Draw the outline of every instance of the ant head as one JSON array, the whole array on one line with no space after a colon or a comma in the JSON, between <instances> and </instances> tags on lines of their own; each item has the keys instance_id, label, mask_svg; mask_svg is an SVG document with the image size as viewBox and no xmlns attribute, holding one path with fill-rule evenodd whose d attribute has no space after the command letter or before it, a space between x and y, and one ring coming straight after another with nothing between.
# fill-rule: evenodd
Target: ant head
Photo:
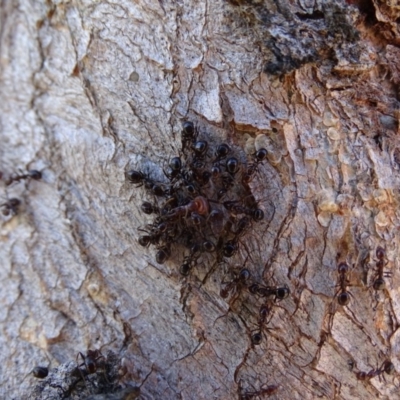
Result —
<instances>
[{"instance_id":1,"label":"ant head","mask_svg":"<svg viewBox=\"0 0 400 400\"><path fill-rule=\"evenodd\" d=\"M141 210L146 214L152 214L155 210L154 206L149 202L145 201L146 202L143 202L141 206Z\"/></svg>"},{"instance_id":2,"label":"ant head","mask_svg":"<svg viewBox=\"0 0 400 400\"><path fill-rule=\"evenodd\" d=\"M190 275L189 274L191 267L190 262L188 261L184 261L180 268L180 273L184 276Z\"/></svg>"},{"instance_id":3,"label":"ant head","mask_svg":"<svg viewBox=\"0 0 400 400\"><path fill-rule=\"evenodd\" d=\"M236 253L237 249L237 245L233 242L230 240L228 240L225 244L223 248L223 253L225 257L231 257Z\"/></svg>"},{"instance_id":4,"label":"ant head","mask_svg":"<svg viewBox=\"0 0 400 400\"><path fill-rule=\"evenodd\" d=\"M194 143L193 148L194 153L199 157L204 155L208 148L208 142L202 140Z\"/></svg>"},{"instance_id":5,"label":"ant head","mask_svg":"<svg viewBox=\"0 0 400 400\"><path fill-rule=\"evenodd\" d=\"M386 254L385 250L382 247L378 246L376 250L376 256L378 259L379 260L383 260Z\"/></svg>"},{"instance_id":6,"label":"ant head","mask_svg":"<svg viewBox=\"0 0 400 400\"><path fill-rule=\"evenodd\" d=\"M256 156L257 161L260 162L264 160L268 153L266 149L264 148L262 148L257 151L255 156Z\"/></svg>"},{"instance_id":7,"label":"ant head","mask_svg":"<svg viewBox=\"0 0 400 400\"><path fill-rule=\"evenodd\" d=\"M203 242L202 247L205 252L211 252L215 251L215 246L211 241L207 240Z\"/></svg>"},{"instance_id":8,"label":"ant head","mask_svg":"<svg viewBox=\"0 0 400 400\"><path fill-rule=\"evenodd\" d=\"M35 378L42 379L46 378L48 375L48 368L39 366L36 366L32 371L32 373Z\"/></svg>"},{"instance_id":9,"label":"ant head","mask_svg":"<svg viewBox=\"0 0 400 400\"><path fill-rule=\"evenodd\" d=\"M177 172L181 170L182 164L180 157L173 157L169 163L169 167L170 167L172 171Z\"/></svg>"},{"instance_id":10,"label":"ant head","mask_svg":"<svg viewBox=\"0 0 400 400\"><path fill-rule=\"evenodd\" d=\"M130 170L125 173L126 180L127 180L131 183L138 184L142 182L145 177L143 173L139 171L134 170Z\"/></svg>"},{"instance_id":11,"label":"ant head","mask_svg":"<svg viewBox=\"0 0 400 400\"><path fill-rule=\"evenodd\" d=\"M393 363L389 361L385 361L383 364L382 368L385 373L389 375L393 374L393 373L395 370Z\"/></svg>"},{"instance_id":12,"label":"ant head","mask_svg":"<svg viewBox=\"0 0 400 400\"><path fill-rule=\"evenodd\" d=\"M144 246L142 247L146 247L150 244L151 240L151 237L147 235L143 235L138 238L138 241L139 245Z\"/></svg>"},{"instance_id":13,"label":"ant head","mask_svg":"<svg viewBox=\"0 0 400 400\"><path fill-rule=\"evenodd\" d=\"M167 260L170 255L170 253L169 249L165 246L159 249L159 250L156 254L156 261L158 264L162 264Z\"/></svg>"},{"instance_id":14,"label":"ant head","mask_svg":"<svg viewBox=\"0 0 400 400\"><path fill-rule=\"evenodd\" d=\"M245 282L249 279L251 275L249 270L245 268L244 268L240 271L239 276L239 280L243 282Z\"/></svg>"},{"instance_id":15,"label":"ant head","mask_svg":"<svg viewBox=\"0 0 400 400\"><path fill-rule=\"evenodd\" d=\"M30 177L31 178L35 180L40 180L42 177L42 173L40 171L36 170L29 170L28 173Z\"/></svg>"},{"instance_id":16,"label":"ant head","mask_svg":"<svg viewBox=\"0 0 400 400\"><path fill-rule=\"evenodd\" d=\"M182 135L186 138L193 138L195 133L195 128L193 123L189 121L185 121L183 124L183 126Z\"/></svg>"},{"instance_id":17,"label":"ant head","mask_svg":"<svg viewBox=\"0 0 400 400\"><path fill-rule=\"evenodd\" d=\"M217 158L217 159L221 159L225 158L230 151L230 148L227 144L223 143L217 147L215 154Z\"/></svg>"},{"instance_id":18,"label":"ant head","mask_svg":"<svg viewBox=\"0 0 400 400\"><path fill-rule=\"evenodd\" d=\"M226 163L226 171L233 175L238 171L239 167L239 162L237 158L233 157L232 157L228 159Z\"/></svg>"}]
</instances>

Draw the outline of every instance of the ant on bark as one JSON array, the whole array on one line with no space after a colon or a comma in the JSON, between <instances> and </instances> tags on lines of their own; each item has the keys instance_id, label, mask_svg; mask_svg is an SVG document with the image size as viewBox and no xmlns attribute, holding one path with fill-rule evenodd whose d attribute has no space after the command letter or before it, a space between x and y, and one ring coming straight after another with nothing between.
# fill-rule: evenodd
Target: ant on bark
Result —
<instances>
[{"instance_id":1,"label":"ant on bark","mask_svg":"<svg viewBox=\"0 0 400 400\"><path fill-rule=\"evenodd\" d=\"M245 287L246 283L250 277L251 275L249 270L245 268L243 268L231 281L227 282L222 282L223 288L221 288L220 292L220 296L225 299L228 298L228 297L231 292L236 294L238 295L243 287Z\"/></svg>"},{"instance_id":2,"label":"ant on bark","mask_svg":"<svg viewBox=\"0 0 400 400\"><path fill-rule=\"evenodd\" d=\"M35 378L42 379L46 378L48 375L49 370L48 369L47 367L37 366L32 370L32 373Z\"/></svg>"},{"instance_id":3,"label":"ant on bark","mask_svg":"<svg viewBox=\"0 0 400 400\"><path fill-rule=\"evenodd\" d=\"M240 395L240 400L250 400L257 396L263 396L261 395L269 396L275 393L276 393L279 388L279 386L275 385L271 385L260 389L256 391L246 392Z\"/></svg>"},{"instance_id":4,"label":"ant on bark","mask_svg":"<svg viewBox=\"0 0 400 400\"><path fill-rule=\"evenodd\" d=\"M378 260L376 263L377 272L376 274L376 278L373 283L373 288L376 290L382 290L386 288L386 286L385 282L383 278L386 277L391 277L392 275L391 271L384 272L384 268L388 263L388 261L385 262L386 254L386 252L382 247L378 246L376 250L376 257Z\"/></svg>"},{"instance_id":5,"label":"ant on bark","mask_svg":"<svg viewBox=\"0 0 400 400\"><path fill-rule=\"evenodd\" d=\"M251 285L248 288L249 292L253 294L257 294L262 297L265 297L274 296L274 301L277 302L282 300L288 297L290 293L290 288L286 285L280 287L276 286L266 286L260 285L256 283Z\"/></svg>"},{"instance_id":6,"label":"ant on bark","mask_svg":"<svg viewBox=\"0 0 400 400\"><path fill-rule=\"evenodd\" d=\"M154 180L150 179L148 175L140 171L130 170L125 173L126 179L129 182L136 185L136 188L143 186L148 190L150 190L154 195L159 197L164 196L166 192L165 188L161 185L156 183Z\"/></svg>"},{"instance_id":7,"label":"ant on bark","mask_svg":"<svg viewBox=\"0 0 400 400\"><path fill-rule=\"evenodd\" d=\"M262 339L262 330L263 326L268 324L272 317L271 312L272 314L272 307L270 303L264 303L266 304L261 305L259 311L258 320L257 322L258 328L255 332L251 337L251 340L254 345L258 345L261 343ZM267 322L267 320L268 316L269 318Z\"/></svg>"},{"instance_id":8,"label":"ant on bark","mask_svg":"<svg viewBox=\"0 0 400 400\"><path fill-rule=\"evenodd\" d=\"M250 183L258 169L259 164L264 161L268 153L266 149L264 148L260 148L255 154L255 159L253 163L249 165L247 171L243 174L242 181L247 184Z\"/></svg>"},{"instance_id":9,"label":"ant on bark","mask_svg":"<svg viewBox=\"0 0 400 400\"><path fill-rule=\"evenodd\" d=\"M335 297L337 297L338 304L342 306L346 306L349 302L351 293L346 290L347 286L349 286L348 273L348 269L349 269L348 265L344 262L343 262L338 265L338 275L339 273L338 282L339 290L336 292Z\"/></svg>"},{"instance_id":10,"label":"ant on bark","mask_svg":"<svg viewBox=\"0 0 400 400\"><path fill-rule=\"evenodd\" d=\"M9 187L12 183L27 179L39 180L42 178L42 174L40 171L36 170L28 170L27 173L23 174L18 174L12 175L7 179L5 181L5 185Z\"/></svg>"},{"instance_id":11,"label":"ant on bark","mask_svg":"<svg viewBox=\"0 0 400 400\"><path fill-rule=\"evenodd\" d=\"M389 375L392 375L395 370L393 363L388 360L384 361L380 368L373 369L368 372L364 372L360 371L356 373L356 376L358 380L366 381L371 379L377 376L380 378L381 375L384 380L385 380L383 373L385 373Z\"/></svg>"}]
</instances>

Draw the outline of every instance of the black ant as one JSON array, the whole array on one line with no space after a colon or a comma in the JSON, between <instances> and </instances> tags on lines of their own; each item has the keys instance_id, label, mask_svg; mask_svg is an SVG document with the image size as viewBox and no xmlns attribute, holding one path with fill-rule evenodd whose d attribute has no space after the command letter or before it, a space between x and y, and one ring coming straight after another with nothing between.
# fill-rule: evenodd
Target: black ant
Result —
<instances>
[{"instance_id":1,"label":"black ant","mask_svg":"<svg viewBox=\"0 0 400 400\"><path fill-rule=\"evenodd\" d=\"M169 168L167 172L164 169L164 173L166 176L170 181L174 181L177 177L181 175L182 171L182 162L180 158L181 157L174 157L170 160L169 164Z\"/></svg>"},{"instance_id":2,"label":"black ant","mask_svg":"<svg viewBox=\"0 0 400 400\"><path fill-rule=\"evenodd\" d=\"M213 164L211 171L211 173L214 179L218 177L219 176L221 172L220 163L229 153L230 152L230 148L227 144L223 143L217 147L215 154L216 158L214 159Z\"/></svg>"},{"instance_id":3,"label":"black ant","mask_svg":"<svg viewBox=\"0 0 400 400\"><path fill-rule=\"evenodd\" d=\"M387 265L387 262L385 263L386 252L385 251L382 247L378 246L376 250L376 256L378 260L376 264L377 270L377 275L376 273L377 278L374 280L373 287L376 290L381 290L385 289L386 285L384 279L382 278L386 277L390 277L392 275L391 272L384 272L384 266Z\"/></svg>"},{"instance_id":4,"label":"black ant","mask_svg":"<svg viewBox=\"0 0 400 400\"><path fill-rule=\"evenodd\" d=\"M142 172L134 170L130 170L125 173L126 178L130 183L138 185L136 187L144 186L146 189L151 191L154 195L159 196L164 196L166 192L165 188L164 188L160 185L155 183L155 182Z\"/></svg>"},{"instance_id":5,"label":"black ant","mask_svg":"<svg viewBox=\"0 0 400 400\"><path fill-rule=\"evenodd\" d=\"M350 299L350 292L347 291L346 288L349 284L349 281L347 276L349 267L348 266L345 262L343 262L338 265L338 275L339 273L338 283L339 289L335 295L335 297L337 297L338 304L342 306L346 306L349 303Z\"/></svg>"},{"instance_id":6,"label":"black ant","mask_svg":"<svg viewBox=\"0 0 400 400\"><path fill-rule=\"evenodd\" d=\"M200 255L200 249L201 251L200 245L196 244L191 247L190 252L188 256L185 256L184 260L180 268L180 271L182 275L187 276L192 268L194 266L195 266Z\"/></svg>"},{"instance_id":7,"label":"black ant","mask_svg":"<svg viewBox=\"0 0 400 400\"><path fill-rule=\"evenodd\" d=\"M255 283L248 287L248 290L253 294L257 294L261 296L261 297L265 297L274 296L274 300L275 302L280 301L288 297L290 293L290 289L287 285L281 286L283 287L271 286L265 286Z\"/></svg>"},{"instance_id":8,"label":"black ant","mask_svg":"<svg viewBox=\"0 0 400 400\"><path fill-rule=\"evenodd\" d=\"M266 303L260 306L258 320L257 322L258 328L255 333L251 335L251 340L254 345L258 345L261 343L262 339L262 326L268 324L268 323L272 317L271 314L272 308L270 304ZM268 316L269 317L271 318L267 321Z\"/></svg>"},{"instance_id":9,"label":"black ant","mask_svg":"<svg viewBox=\"0 0 400 400\"><path fill-rule=\"evenodd\" d=\"M251 164L248 167L247 171L243 174L242 181L245 183L249 183L253 178L255 173L258 169L258 165L264 160L268 153L266 149L264 148L260 148L255 154L255 161Z\"/></svg>"},{"instance_id":10,"label":"black ant","mask_svg":"<svg viewBox=\"0 0 400 400\"><path fill-rule=\"evenodd\" d=\"M21 203L21 202L19 199L15 198L11 198L6 202L2 204L0 204L0 207L2 207L2 214L5 216L13 215L11 216L13 216L18 214L18 210Z\"/></svg>"},{"instance_id":11,"label":"black ant","mask_svg":"<svg viewBox=\"0 0 400 400\"><path fill-rule=\"evenodd\" d=\"M262 209L256 208L245 207L239 204L238 205L239 201L227 201L223 202L224 207L229 211L236 214L245 214L251 216L254 221L259 221L263 219L264 217L264 213Z\"/></svg>"},{"instance_id":12,"label":"black ant","mask_svg":"<svg viewBox=\"0 0 400 400\"><path fill-rule=\"evenodd\" d=\"M40 171L36 170L28 170L26 174L13 175L5 181L6 186L10 185L14 182L18 182L22 180L29 179L39 180L42 178L42 174Z\"/></svg>"},{"instance_id":13,"label":"black ant","mask_svg":"<svg viewBox=\"0 0 400 400\"><path fill-rule=\"evenodd\" d=\"M360 380L364 381L369 380L377 376L382 376L384 380L383 372L389 375L393 374L395 370L393 363L387 360L385 361L384 361L380 368L374 369L373 369L367 373L361 371L356 373L356 376L358 380Z\"/></svg>"},{"instance_id":14,"label":"black ant","mask_svg":"<svg viewBox=\"0 0 400 400\"><path fill-rule=\"evenodd\" d=\"M159 264L163 264L170 257L171 253L169 246L165 245L161 247L160 247L156 254L156 262Z\"/></svg>"},{"instance_id":15,"label":"black ant","mask_svg":"<svg viewBox=\"0 0 400 400\"><path fill-rule=\"evenodd\" d=\"M182 146L182 150L185 151L185 150L188 146L187 145L192 143L195 141L197 134L196 130L193 123L189 121L185 121L183 124L183 128L181 132Z\"/></svg>"},{"instance_id":16,"label":"black ant","mask_svg":"<svg viewBox=\"0 0 400 400\"><path fill-rule=\"evenodd\" d=\"M245 393L240 395L240 400L250 400L255 397L258 396L264 395L269 396L275 393L276 393L279 388L279 386L275 385L271 385L256 391L249 392L245 392Z\"/></svg>"},{"instance_id":17,"label":"black ant","mask_svg":"<svg viewBox=\"0 0 400 400\"><path fill-rule=\"evenodd\" d=\"M48 372L49 372L47 367L37 366L32 370L32 373L35 378L42 379L46 378L48 376Z\"/></svg>"},{"instance_id":18,"label":"black ant","mask_svg":"<svg viewBox=\"0 0 400 400\"><path fill-rule=\"evenodd\" d=\"M246 284L251 275L249 270L245 268L243 268L234 278L234 279L229 282L222 282L223 285L226 285L221 289L220 294L220 296L224 299L228 297L230 292L234 292L238 294L240 291Z\"/></svg>"},{"instance_id":19,"label":"black ant","mask_svg":"<svg viewBox=\"0 0 400 400\"><path fill-rule=\"evenodd\" d=\"M80 356L81 357L83 361L80 365L78 365L79 370L82 372L83 371L79 368L83 366L84 366L87 375L95 373L99 367L99 365L98 360L103 359L104 361L104 357L102 354L100 350L88 350L86 356L83 353L79 352L76 358L78 364L78 360Z\"/></svg>"}]
</instances>

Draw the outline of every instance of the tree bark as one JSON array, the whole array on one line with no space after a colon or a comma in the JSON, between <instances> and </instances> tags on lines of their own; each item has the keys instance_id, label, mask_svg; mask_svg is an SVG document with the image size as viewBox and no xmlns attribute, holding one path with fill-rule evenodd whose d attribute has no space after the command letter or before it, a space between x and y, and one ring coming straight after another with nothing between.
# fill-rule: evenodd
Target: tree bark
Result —
<instances>
[{"instance_id":1,"label":"tree bark","mask_svg":"<svg viewBox=\"0 0 400 400\"><path fill-rule=\"evenodd\" d=\"M400 71L399 7L389 1L239 0L206 2L174 1L2 0L0 12L1 38L0 168L2 204L15 197L22 203L1 220L0 398L8 399L42 399L85 398L97 389L81 383L53 392L44 390L76 367L77 353L97 349L117 355L121 376L115 396L137 396L137 386L143 399L204 399L261 398L270 394L275 399L357 399L396 398L400 373L399 345L400 297L397 253L399 249L400 149L398 120ZM269 152L250 185L267 217L242 239L240 253L219 266L205 261L186 278L178 271L186 250L180 247L166 264L156 264L154 249L138 246L139 229L150 221L139 209L146 191L126 183L125 172L131 168L162 178L167 161L180 153L182 122L192 120L201 134L209 135L210 141L227 142L251 152L264 146ZM256 282L290 287L290 297L274 304L271 320L263 328L261 344L253 345L251 335L257 328L262 299L243 290L234 302L218 295L230 270L247 266ZM384 249L385 290L375 290L378 245ZM33 169L43 172L42 180L26 179L5 186L10 175ZM39 364L56 371L40 384L30 373ZM350 269L344 289L340 287L339 262L346 262ZM378 369L388 359L397 371L390 376ZM336 298L343 290L350 293L350 303L341 307ZM371 372L368 379L360 380L360 372Z\"/></svg>"}]
</instances>

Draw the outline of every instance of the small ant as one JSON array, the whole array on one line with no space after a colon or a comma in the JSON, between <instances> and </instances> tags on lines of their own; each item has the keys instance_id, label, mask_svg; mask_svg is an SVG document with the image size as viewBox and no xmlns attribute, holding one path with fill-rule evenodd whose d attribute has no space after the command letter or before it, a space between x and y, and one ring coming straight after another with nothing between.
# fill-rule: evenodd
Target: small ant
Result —
<instances>
[{"instance_id":1,"label":"small ant","mask_svg":"<svg viewBox=\"0 0 400 400\"><path fill-rule=\"evenodd\" d=\"M149 190L156 196L164 196L166 192L164 188L160 185L156 184L155 182L142 172L134 170L130 170L125 173L126 180L133 184L137 184L136 188L143 186L148 190Z\"/></svg>"},{"instance_id":2,"label":"small ant","mask_svg":"<svg viewBox=\"0 0 400 400\"><path fill-rule=\"evenodd\" d=\"M194 142L196 138L197 134L196 130L193 123L189 121L185 121L183 124L183 128L181 132L182 145L182 149L184 152L187 147L187 145Z\"/></svg>"},{"instance_id":3,"label":"small ant","mask_svg":"<svg viewBox=\"0 0 400 400\"><path fill-rule=\"evenodd\" d=\"M280 301L288 297L290 293L290 289L287 285L281 286L283 287L271 286L263 286L256 283L248 287L248 290L253 294L257 294L261 296L262 297L274 296L274 300L275 302Z\"/></svg>"},{"instance_id":4,"label":"small ant","mask_svg":"<svg viewBox=\"0 0 400 400\"><path fill-rule=\"evenodd\" d=\"M271 314L272 309L271 305L266 303L266 304L261 305L259 312L259 314L257 324L258 324L258 328L255 333L251 336L252 343L255 345L259 345L261 343L262 339L262 326L268 324L268 323L272 317ZM268 316L271 318L267 321Z\"/></svg>"},{"instance_id":5,"label":"small ant","mask_svg":"<svg viewBox=\"0 0 400 400\"><path fill-rule=\"evenodd\" d=\"M260 148L255 154L255 161L251 164L249 166L247 170L244 174L241 180L245 183L249 183L253 178L255 173L258 169L258 165L264 160L268 153L266 149L264 148Z\"/></svg>"},{"instance_id":6,"label":"small ant","mask_svg":"<svg viewBox=\"0 0 400 400\"><path fill-rule=\"evenodd\" d=\"M386 285L384 279L382 278L386 277L390 277L392 275L391 272L384 272L384 266L387 265L387 260L386 263L384 261L386 256L386 252L385 251L382 247L378 246L376 250L376 256L378 260L376 263L377 271L376 278L373 283L373 288L376 290L381 290L385 289Z\"/></svg>"},{"instance_id":7,"label":"small ant","mask_svg":"<svg viewBox=\"0 0 400 400\"><path fill-rule=\"evenodd\" d=\"M79 368L83 366L84 366L86 371L86 375L92 374L96 372L99 366L98 360L103 359L104 361L104 357L102 354L100 350L88 350L86 356L80 352L78 354L76 358L78 364L78 359L80 355L81 359L82 357L83 363L77 366L81 372L83 371Z\"/></svg>"},{"instance_id":8,"label":"small ant","mask_svg":"<svg viewBox=\"0 0 400 400\"><path fill-rule=\"evenodd\" d=\"M382 374L383 380L384 378L383 373L390 375L395 371L394 365L390 361L386 360L387 361L384 361L381 367L376 369L373 369L367 373L361 371L356 373L356 376L358 380L366 381L378 376L380 377Z\"/></svg>"},{"instance_id":9,"label":"small ant","mask_svg":"<svg viewBox=\"0 0 400 400\"><path fill-rule=\"evenodd\" d=\"M347 276L348 272L348 265L344 262L343 262L338 265L338 275L339 273L338 283L339 289L335 295L335 297L337 297L338 304L342 306L346 306L349 303L350 299L350 292L347 291L346 288L349 284L349 281Z\"/></svg>"},{"instance_id":10,"label":"small ant","mask_svg":"<svg viewBox=\"0 0 400 400\"><path fill-rule=\"evenodd\" d=\"M158 264L162 264L170 257L171 253L170 249L168 246L164 245L165 246L160 247L156 254L156 261Z\"/></svg>"},{"instance_id":11,"label":"small ant","mask_svg":"<svg viewBox=\"0 0 400 400\"><path fill-rule=\"evenodd\" d=\"M250 392L245 392L244 394L240 395L240 400L250 400L255 397L258 396L264 395L269 396L275 393L279 388L279 386L275 385L271 385L256 391Z\"/></svg>"},{"instance_id":12,"label":"small ant","mask_svg":"<svg viewBox=\"0 0 400 400\"><path fill-rule=\"evenodd\" d=\"M192 268L192 267L196 265L197 261L197 260L200 256L200 247L197 243L191 247L190 252L188 256L185 256L184 260L180 268L180 273L185 276L187 276Z\"/></svg>"},{"instance_id":13,"label":"small ant","mask_svg":"<svg viewBox=\"0 0 400 400\"><path fill-rule=\"evenodd\" d=\"M234 292L238 294L240 291L242 287L244 287L251 275L249 270L245 268L243 268L234 278L234 279L229 282L222 282L223 285L226 285L221 289L220 294L220 296L224 299L228 297L230 292Z\"/></svg>"},{"instance_id":14,"label":"small ant","mask_svg":"<svg viewBox=\"0 0 400 400\"><path fill-rule=\"evenodd\" d=\"M183 171L182 170L182 162L180 158L181 157L173 157L169 163L169 167L168 171L164 171L164 173L168 179L172 182L173 181L180 175L182 175Z\"/></svg>"},{"instance_id":15,"label":"small ant","mask_svg":"<svg viewBox=\"0 0 400 400\"><path fill-rule=\"evenodd\" d=\"M47 367L37 366L32 370L32 373L35 378L42 379L46 378L48 376L48 372L49 372Z\"/></svg>"},{"instance_id":16,"label":"small ant","mask_svg":"<svg viewBox=\"0 0 400 400\"><path fill-rule=\"evenodd\" d=\"M226 201L224 202L223 203L224 207L229 211L236 214L245 214L251 216L254 221L259 221L263 219L264 217L264 213L262 209L256 208L245 207L238 204L238 201Z\"/></svg>"},{"instance_id":17,"label":"small ant","mask_svg":"<svg viewBox=\"0 0 400 400\"><path fill-rule=\"evenodd\" d=\"M2 204L0 204L0 207L2 207L2 214L5 216L13 215L12 216L19 214L18 213L18 209L21 203L21 202L19 199L15 198L11 198L6 202Z\"/></svg>"},{"instance_id":18,"label":"small ant","mask_svg":"<svg viewBox=\"0 0 400 400\"><path fill-rule=\"evenodd\" d=\"M18 182L22 180L29 179L39 180L42 178L42 174L40 171L34 170L28 170L26 174L13 175L5 181L6 186L8 186L15 182Z\"/></svg>"}]
</instances>

